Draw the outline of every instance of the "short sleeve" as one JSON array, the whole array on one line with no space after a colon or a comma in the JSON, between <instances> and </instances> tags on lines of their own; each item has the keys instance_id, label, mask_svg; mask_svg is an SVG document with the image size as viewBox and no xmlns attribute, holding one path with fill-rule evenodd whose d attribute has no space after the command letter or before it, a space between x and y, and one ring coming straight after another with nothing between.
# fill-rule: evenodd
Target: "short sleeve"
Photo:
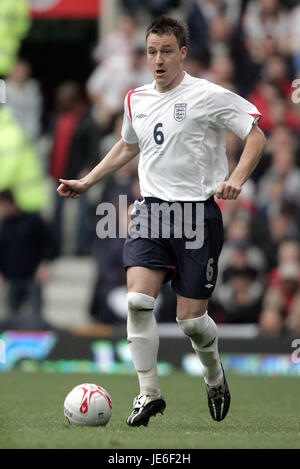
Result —
<instances>
[{"instance_id":1,"label":"short sleeve","mask_svg":"<svg viewBox=\"0 0 300 469\"><path fill-rule=\"evenodd\" d=\"M236 94L218 85L210 83L208 87L207 100L207 105L208 119L211 126L227 130L228 132L232 132L242 139L244 140L248 135L251 130L253 125L259 121L261 114L255 106L248 101Z\"/></svg>"},{"instance_id":2,"label":"short sleeve","mask_svg":"<svg viewBox=\"0 0 300 469\"><path fill-rule=\"evenodd\" d=\"M129 144L134 144L139 142L138 138L132 126L130 115L129 115L127 95L124 102L124 112L123 123L121 133L122 137L125 142Z\"/></svg>"}]
</instances>

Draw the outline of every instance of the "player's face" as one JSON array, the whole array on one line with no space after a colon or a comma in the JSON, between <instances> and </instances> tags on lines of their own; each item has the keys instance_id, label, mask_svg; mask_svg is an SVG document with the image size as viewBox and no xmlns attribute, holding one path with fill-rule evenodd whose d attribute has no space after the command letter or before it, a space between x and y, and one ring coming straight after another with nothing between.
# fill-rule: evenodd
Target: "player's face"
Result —
<instances>
[{"instance_id":1,"label":"player's face","mask_svg":"<svg viewBox=\"0 0 300 469\"><path fill-rule=\"evenodd\" d=\"M173 88L179 84L183 77L183 62L186 56L187 48L184 46L180 48L174 34L169 34L159 35L151 33L148 37L147 42L147 57L150 68L156 82L156 89L161 92L167 91Z\"/></svg>"}]
</instances>

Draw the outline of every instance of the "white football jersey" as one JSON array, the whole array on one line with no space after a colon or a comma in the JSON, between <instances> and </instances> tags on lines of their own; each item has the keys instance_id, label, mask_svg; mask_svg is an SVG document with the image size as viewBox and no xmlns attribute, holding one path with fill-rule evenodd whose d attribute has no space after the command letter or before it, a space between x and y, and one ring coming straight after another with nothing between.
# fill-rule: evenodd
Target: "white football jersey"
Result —
<instances>
[{"instance_id":1,"label":"white football jersey","mask_svg":"<svg viewBox=\"0 0 300 469\"><path fill-rule=\"evenodd\" d=\"M130 144L138 143L140 148L140 156L138 170L142 197L156 197L166 201L204 201L214 195L219 184L228 177L228 165L226 153L226 132L232 132L244 140L248 136L253 124L262 116L255 106L236 94L206 80L193 77L186 73L183 79L178 86L166 92L162 93L155 89L155 82L130 91L125 98L122 137L124 141Z\"/></svg>"}]
</instances>

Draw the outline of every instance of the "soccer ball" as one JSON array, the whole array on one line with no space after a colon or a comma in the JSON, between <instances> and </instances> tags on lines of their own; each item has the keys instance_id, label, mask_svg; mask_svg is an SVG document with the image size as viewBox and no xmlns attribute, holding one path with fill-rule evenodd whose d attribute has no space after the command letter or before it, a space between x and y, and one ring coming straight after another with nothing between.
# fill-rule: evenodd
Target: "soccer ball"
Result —
<instances>
[{"instance_id":1,"label":"soccer ball","mask_svg":"<svg viewBox=\"0 0 300 469\"><path fill-rule=\"evenodd\" d=\"M98 385L89 383L84 383L79 385L78 385L71 390L66 397L64 403L64 415L66 419L70 424L80 426L105 426L111 418L112 410L112 401L108 392L102 387Z\"/></svg>"}]
</instances>

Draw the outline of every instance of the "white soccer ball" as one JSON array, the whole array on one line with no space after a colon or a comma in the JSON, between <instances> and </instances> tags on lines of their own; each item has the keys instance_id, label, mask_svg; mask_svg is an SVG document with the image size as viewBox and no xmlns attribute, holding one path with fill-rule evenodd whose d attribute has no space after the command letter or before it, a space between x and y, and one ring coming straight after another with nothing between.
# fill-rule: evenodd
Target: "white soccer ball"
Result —
<instances>
[{"instance_id":1,"label":"white soccer ball","mask_svg":"<svg viewBox=\"0 0 300 469\"><path fill-rule=\"evenodd\" d=\"M103 387L96 384L86 383L78 385L71 390L66 397L64 403L64 414L66 419L70 424L80 426L105 426L111 418L112 410L112 401L110 395Z\"/></svg>"}]
</instances>

